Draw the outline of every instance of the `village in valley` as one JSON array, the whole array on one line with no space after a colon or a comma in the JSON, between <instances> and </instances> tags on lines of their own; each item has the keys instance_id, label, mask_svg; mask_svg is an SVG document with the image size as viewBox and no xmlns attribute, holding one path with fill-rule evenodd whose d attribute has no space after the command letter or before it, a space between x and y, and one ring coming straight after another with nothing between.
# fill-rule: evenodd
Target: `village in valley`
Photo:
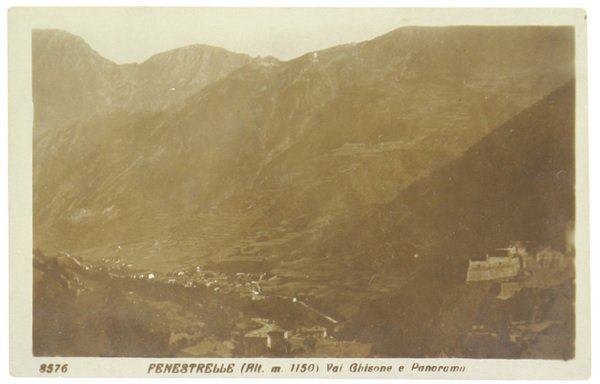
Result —
<instances>
[{"instance_id":1,"label":"village in valley","mask_svg":"<svg viewBox=\"0 0 600 384\"><path fill-rule=\"evenodd\" d=\"M133 264L124 262L119 257L103 258L97 262L81 261L67 252L63 252L54 259L59 261L64 269L61 275L66 278L68 288L78 296L87 290L95 290L87 285L95 278L107 278L121 286L130 287L129 296L135 301L140 289L148 288L159 289L163 292L174 289L178 292L198 293L198 307L203 308L201 297L207 294L213 296L217 301L232 297L243 302L264 303L264 307L287 305L292 306L305 315L296 326L283 328L275 319L259 317L246 318L235 327L241 332L239 338L241 344L235 353L234 342L224 341L221 348L213 348L207 355L224 357L240 354L244 356L325 356L333 354L346 357L368 355L371 349L371 344L358 342L354 340L337 340L334 335L340 330L340 322L315 308L300 297L290 297L263 291L262 285L276 279L275 275L269 272L247 272L227 273L204 269L197 265L187 268L166 273L150 270L137 269ZM179 350L176 355L189 356L207 356L205 348L209 345L219 344L216 340L198 342L200 338L185 332L172 331L168 340L172 350ZM34 258L39 263L45 263L44 258Z\"/></svg>"},{"instance_id":2,"label":"village in valley","mask_svg":"<svg viewBox=\"0 0 600 384\"><path fill-rule=\"evenodd\" d=\"M203 356L207 345L223 345L208 354L219 356L241 355L246 356L368 356L371 352L372 344L337 337L343 323L308 303L305 297L285 296L272 289L278 277L270 271L229 273L206 269L197 264L166 273L150 270L141 270L117 257L101 259L97 262L82 261L64 251L58 258L69 270L76 270L67 281L68 287L78 295L86 291L90 278L102 276L129 288L132 298L147 287L157 288L162 292L184 292L201 307L202 295L212 296L217 301L233 297L254 309L236 321L237 350L231 340L221 343L214 339L208 344L190 330L170 332L169 343L175 354L186 356ZM538 336L564 321L544 316L548 303L538 297L540 292L569 283L573 278L573 250L567 250L564 254L547 247L539 247L525 241L511 241L507 247L495 249L495 253L482 260L469 260L466 272L466 287L472 291L493 292L495 296L487 296L488 307L491 299L491 312L481 314L466 333L464 339L465 349L482 350L482 346L496 348L500 345L511 348L521 348L537 341ZM511 303L522 292L528 292L527 308L515 311ZM298 322L275 319L281 312L293 310L304 320ZM508 317L498 323L494 310Z\"/></svg>"}]
</instances>

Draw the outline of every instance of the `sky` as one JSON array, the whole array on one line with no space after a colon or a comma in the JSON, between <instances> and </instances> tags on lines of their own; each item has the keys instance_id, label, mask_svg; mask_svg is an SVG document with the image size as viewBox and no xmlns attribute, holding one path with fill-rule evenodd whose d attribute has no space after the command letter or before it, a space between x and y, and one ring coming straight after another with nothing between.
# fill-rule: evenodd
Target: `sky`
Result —
<instances>
[{"instance_id":1,"label":"sky","mask_svg":"<svg viewBox=\"0 0 600 384\"><path fill-rule=\"evenodd\" d=\"M175 35L186 36L185 30L191 31L194 25L181 22L181 28L176 32L165 33L165 24L153 17L132 17L107 16L105 12L93 12L103 17L95 22L87 20L78 20L78 15L74 15L75 19L61 16L58 12L55 16L45 15L43 21L28 17L34 27L59 28L68 30L83 37L101 54L117 62L126 62L142 60L155 53L191 43L204 43L223 46L231 50L253 54L272 55L284 58L291 57L323 46L336 45L338 40L361 40L370 38L395 28L395 26L386 24L387 15L378 18L368 33L355 31L352 25L356 21L348 20L346 28L335 27L319 30L333 33L325 36L310 30L293 34L283 32L292 29L282 20L267 20L267 22L278 24L283 28L262 28L271 30L265 43L259 44L256 38L252 44L248 43L249 37L239 33L227 39L222 38L225 27L219 28L221 40L214 38L218 35L212 31L213 39L205 38L198 32L188 39L180 39ZM8 284L14 274L14 256L20 255L11 248L9 253L8 206L8 145L12 147L11 152L19 152L18 137L12 129L8 136L8 120L4 119L0 129L7 140L0 140L0 156L4 165L0 170L0 203L1 228L0 233L0 253L11 256L10 268L0 268L0 307L8 309ZM497 7L559 7L563 8L578 7L587 9L590 20L598 20L600 16L599 2L584 0L489 0L484 3L477 0L442 1L438 0L417 0L409 1L393 0L401 6L407 6L478 7L484 6ZM13 86L11 97L15 96L14 89L23 90L24 95L17 94L19 105L31 105L31 84L8 80L7 38L3 37L0 41L0 83L5 85L1 96L0 115L15 118L8 113L7 88L12 82ZM30 383L29 379L9 377L9 363L8 348L2 348L0 352L0 381L10 383ZM597 171L591 173L590 196L597 196L600 189L598 173L600 160L597 152L591 151L589 168ZM589 72L590 86L590 94L589 105L597 105L600 86L598 72L593 70ZM48 5L46 0L6 0L0 2L0 6L5 16L9 6L18 7L25 3L40 6ZM589 68L599 68L600 64L598 44L589 44ZM9 340L8 310L0 318L0 339ZM11 163L11 173L18 176L11 178L12 197L20 193L15 193L15 181L23 180L28 182L32 179L19 172L13 172L16 161ZM591 22L588 26L588 41L600 40L600 23ZM600 143L598 137L600 130L589 129L590 148L596 148ZM599 108L589 108L590 126L595 126L600 121ZM102 378L88 379L73 379L75 383L105 383L108 379ZM10 247L15 247L15 239L19 233L15 228L15 222L11 221ZM197 24L210 23L214 16L207 16L204 20L196 15L189 15L189 19L197 19ZM593 348L600 348L600 332L592 332ZM599 263L591 261L591 276L600 276ZM600 217L598 209L600 204L596 203L590 206L592 219ZM75 1L62 0L52 0L52 5L72 6ZM29 209L20 210L11 203L11 212L18 212L10 218L20 217L22 212L27 213ZM90 3L106 5L111 1L87 0L74 5L83 5ZM160 0L145 3L166 6L173 5L171 0ZM592 227L592 240L600 237L597 225ZM244 22L239 28L249 25L258 31L257 21L252 23ZM592 306L594 318L599 318L599 305ZM600 284L592 284L592 296L599 294L598 288ZM372 6L383 1L365 0L365 6ZM6 31L6 17L0 18L1 30ZM143 24L153 18L159 22L148 27ZM20 64L27 72L29 60L21 60ZM295 383L309 382L314 383L320 381L313 379L302 379ZM131 48L123 47L122 41L127 41L136 46ZM394 25L397 18L402 22L398 15L388 15ZM592 378L598 378L600 370L592 370ZM26 337L11 345L26 344ZM596 366L599 354L594 354L592 363ZM288 40L288 44L274 42L284 38ZM133 0L115 2L132 4ZM249 26L247 30L258 37ZM598 248L598 241L592 243L592 250L594 245ZM26 125L30 131L31 124L29 120ZM10 357L11 363L19 359ZM25 167L30 169L30 163L26 162ZM505 380L499 380L500 383L511 383ZM217 379L205 379L212 383ZM198 2L198 0L190 0L189 3ZM176 0L180 5L184 0ZM21 195L30 195L30 193L21 193ZM588 220L587 214L582 220ZM333 0L325 1L331 4ZM12 313L15 307L10 307ZM567 381L552 381L555 383ZM118 382L127 382L123 379ZM10 324L20 323L14 321ZM294 40L296 36L301 38ZM27 142L31 143L30 137ZM28 51L29 47L23 50Z\"/></svg>"},{"instance_id":2,"label":"sky","mask_svg":"<svg viewBox=\"0 0 600 384\"><path fill-rule=\"evenodd\" d=\"M341 44L368 40L400 27L406 20L401 10L377 9L292 9L205 8L201 9L169 8L123 9L119 10L95 8L87 9L58 9L46 9L44 17L34 23L34 28L55 28L62 29L84 38L92 48L105 57L118 63L140 62L157 53L183 46L198 43L222 47L231 51L258 56L273 56L283 60L288 60L314 50L322 49Z\"/></svg>"},{"instance_id":3,"label":"sky","mask_svg":"<svg viewBox=\"0 0 600 384\"><path fill-rule=\"evenodd\" d=\"M53 28L62 29L81 37L95 50L103 56L119 64L144 61L154 54L192 44L203 44L221 47L233 52L244 53L253 56L273 56L282 60L288 60L310 52L338 45L369 40L403 26L412 25L457 25L472 24L514 25L561 24L567 15L563 12L537 12L533 10L522 10L516 14L512 9L492 10L492 14L485 18L486 9L468 10L454 9L436 10L420 8L230 8L203 8L145 7L129 8L56 7L52 8L13 8L9 10L9 31L11 23L19 26L21 32L25 32L23 28Z\"/></svg>"}]
</instances>

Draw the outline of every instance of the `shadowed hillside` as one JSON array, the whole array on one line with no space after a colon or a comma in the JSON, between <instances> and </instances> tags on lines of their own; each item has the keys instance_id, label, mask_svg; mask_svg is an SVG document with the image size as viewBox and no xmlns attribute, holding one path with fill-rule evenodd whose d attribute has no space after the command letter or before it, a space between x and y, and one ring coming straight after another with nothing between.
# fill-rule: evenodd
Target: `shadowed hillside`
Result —
<instances>
[{"instance_id":1,"label":"shadowed hillside","mask_svg":"<svg viewBox=\"0 0 600 384\"><path fill-rule=\"evenodd\" d=\"M570 81L557 90L504 124L471 148L459 159L437 170L427 177L414 183L391 202L379 208L367 218L360 220L349 236L352 250L360 249L364 252L384 254L396 251L410 257L415 252L434 259L446 257L462 262L469 258L479 258L487 252L516 238L550 245L565 250L565 235L574 220L574 185L575 181L574 146L574 113L575 107L574 82ZM336 238L332 243L345 243ZM397 250L394 246L395 241L399 241Z\"/></svg>"},{"instance_id":2,"label":"shadowed hillside","mask_svg":"<svg viewBox=\"0 0 600 384\"><path fill-rule=\"evenodd\" d=\"M575 109L574 82L571 81L504 124L467 151L464 156L412 185L392 202L359 219L352 220L352 227L332 238L330 247L356 261L360 268L348 268L347 273L353 275L355 286L378 290L379 294L364 295L364 288L356 291L360 307L349 319L347 334L375 342L381 354L395 356L438 356L448 353L453 356L516 358L523 356L539 358L571 358L574 353L574 292L572 283L559 283L568 277L568 271L549 280L557 286L542 291L534 290L504 302L495 299L497 286L486 284L464 286L468 259L483 259L484 255L514 239L531 240L530 248L551 247L567 253L565 235L574 220L574 113ZM465 341L472 324L482 321L489 322L488 326L501 330L518 316L530 316L538 306L548 319L559 319L559 325L540 336L538 342L525 351L507 342L484 343L475 349ZM328 304L350 313L343 304L332 300ZM337 244L350 244L341 250Z\"/></svg>"}]
</instances>

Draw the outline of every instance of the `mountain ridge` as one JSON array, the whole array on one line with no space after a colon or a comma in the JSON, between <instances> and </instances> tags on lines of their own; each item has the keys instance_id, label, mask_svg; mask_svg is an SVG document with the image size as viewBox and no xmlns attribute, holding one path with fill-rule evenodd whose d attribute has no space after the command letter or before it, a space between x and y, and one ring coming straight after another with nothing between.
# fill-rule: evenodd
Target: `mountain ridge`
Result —
<instances>
[{"instance_id":1,"label":"mountain ridge","mask_svg":"<svg viewBox=\"0 0 600 384\"><path fill-rule=\"evenodd\" d=\"M155 55L141 63L118 64L102 56L80 37L62 30L34 29L32 35L33 98L35 106L34 134L36 138L49 129L74 123L78 119L94 115L126 110L148 113L159 111L179 102L208 84L251 61L250 56L229 52L222 48L199 44L175 49Z\"/></svg>"},{"instance_id":2,"label":"mountain ridge","mask_svg":"<svg viewBox=\"0 0 600 384\"><path fill-rule=\"evenodd\" d=\"M503 124L470 148L459 158L439 168L426 177L415 181L392 201L375 208L371 214L363 218L349 236L354 239L350 247L364 252L379 253L373 250L374 243L385 247L393 242L394 233L409 242L408 248L399 249L407 259L416 252L423 256L437 258L450 256L463 265L468 258L479 259L491 249L515 239L531 240L533 244L546 244L564 252L568 245L565 235L572 229L574 217L575 188L574 143L574 80L570 80L530 107ZM362 240L361 233L374 233L377 239ZM365 231L365 227L379 227L378 231ZM393 248L378 252L382 254L394 252ZM440 244L427 244L435 238ZM345 243L334 238L331 243Z\"/></svg>"},{"instance_id":3,"label":"mountain ridge","mask_svg":"<svg viewBox=\"0 0 600 384\"><path fill-rule=\"evenodd\" d=\"M340 46L285 62L256 59L158 112L90 119L76 124L62 132L63 139L46 140L47 147L37 147L34 161L35 228L62 228L80 249L95 248L110 239L117 243L148 236L170 243L204 244L210 254L236 256L236 236L247 233L241 243L252 242L260 231L296 240L319 233L321 226L335 225L346 211L393 200L407 186L457 157L496 127L557 87L572 70L572 30L565 28L520 28L522 41L512 44L513 51L496 53L498 43L514 40L515 32L505 28L459 29L427 28L400 29L381 38L362 43ZM472 65L473 60L495 55L494 65ZM452 65L440 67L438 57L452 57ZM459 47L480 47L461 58ZM44 239L62 235L35 229ZM103 228L102 232L92 230L96 224ZM95 177L85 176L94 168ZM408 31L410 39L399 38ZM549 45L561 47L547 51Z\"/></svg>"}]
</instances>

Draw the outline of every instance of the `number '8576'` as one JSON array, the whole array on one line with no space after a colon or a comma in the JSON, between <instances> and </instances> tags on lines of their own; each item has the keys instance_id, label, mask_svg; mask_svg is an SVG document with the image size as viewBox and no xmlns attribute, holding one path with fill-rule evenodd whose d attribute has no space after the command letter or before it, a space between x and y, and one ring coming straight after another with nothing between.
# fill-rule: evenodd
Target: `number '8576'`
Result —
<instances>
[{"instance_id":1,"label":"number '8576'","mask_svg":"<svg viewBox=\"0 0 600 384\"><path fill-rule=\"evenodd\" d=\"M42 373L48 373L46 374L55 373L64 373L68 372L68 364L55 364L49 363L51 364L41 364L39 368L39 372Z\"/></svg>"}]
</instances>

